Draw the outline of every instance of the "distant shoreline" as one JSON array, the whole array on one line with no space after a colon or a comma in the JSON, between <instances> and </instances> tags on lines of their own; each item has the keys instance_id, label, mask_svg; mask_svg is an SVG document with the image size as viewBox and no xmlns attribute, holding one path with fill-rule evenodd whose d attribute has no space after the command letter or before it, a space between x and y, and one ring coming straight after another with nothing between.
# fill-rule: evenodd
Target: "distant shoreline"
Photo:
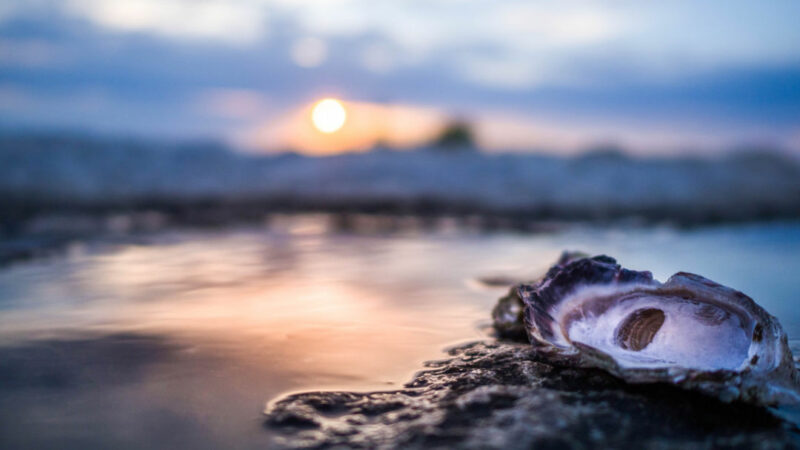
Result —
<instances>
[{"instance_id":1,"label":"distant shoreline","mask_svg":"<svg viewBox=\"0 0 800 450\"><path fill-rule=\"evenodd\" d=\"M665 223L681 226L800 218L800 163L790 157L768 152L739 153L717 158L635 158L612 150L573 157L546 156L539 154L488 154L466 151L445 152L428 149L413 151L380 151L320 157L289 154L266 156L242 155L220 146L197 144L163 144L81 137L27 137L0 138L0 234L13 234L37 217L57 215L109 216L152 213L171 223L195 225L261 221L268 214L318 212L339 215L345 223L350 214L413 216L424 218L453 217L464 222L485 223L488 228L536 229L539 223L553 221L601 223L628 221L646 224Z\"/></svg>"},{"instance_id":2,"label":"distant shoreline","mask_svg":"<svg viewBox=\"0 0 800 450\"><path fill-rule=\"evenodd\" d=\"M172 201L156 198L147 198L116 202L87 202L57 201L53 199L19 198L6 194L0 201L0 211L3 215L2 226L6 231L35 219L50 216L72 216L99 217L157 215L162 220L174 225L216 226L229 224L262 222L274 214L327 214L346 221L355 216L391 217L398 218L408 217L426 220L449 218L462 223L482 224L480 228L516 229L521 231L538 229L538 224L549 222L601 224L632 223L646 226L661 224L688 227L732 223L741 223L800 219L800 204L795 208L754 207L744 211L713 207L682 209L681 205L671 205L622 208L610 207L598 210L569 209L546 205L529 208L497 208L470 202L456 202L427 198L398 200L324 201L291 197L222 199L212 198Z\"/></svg>"}]
</instances>

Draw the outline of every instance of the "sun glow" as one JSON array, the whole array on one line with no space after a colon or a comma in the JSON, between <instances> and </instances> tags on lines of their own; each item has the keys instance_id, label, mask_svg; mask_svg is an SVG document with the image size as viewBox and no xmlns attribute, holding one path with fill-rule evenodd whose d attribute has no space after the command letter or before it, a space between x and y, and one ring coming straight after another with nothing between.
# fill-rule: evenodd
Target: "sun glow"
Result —
<instances>
[{"instance_id":1,"label":"sun glow","mask_svg":"<svg viewBox=\"0 0 800 450\"><path fill-rule=\"evenodd\" d=\"M344 123L337 131L323 132L314 117L321 101L314 101L289 110L284 115L261 122L240 135L240 146L258 151L284 151L288 149L304 153L320 155L347 152L367 151L377 146L397 148L409 148L425 144L435 137L446 123L447 115L438 109L419 105L378 103L355 101L339 101L345 113Z\"/></svg>"},{"instance_id":2,"label":"sun glow","mask_svg":"<svg viewBox=\"0 0 800 450\"><path fill-rule=\"evenodd\" d=\"M342 128L347 118L347 114L345 109L341 102L335 99L328 98L320 101L314 106L311 116L313 123L316 129L323 133L332 133Z\"/></svg>"}]
</instances>

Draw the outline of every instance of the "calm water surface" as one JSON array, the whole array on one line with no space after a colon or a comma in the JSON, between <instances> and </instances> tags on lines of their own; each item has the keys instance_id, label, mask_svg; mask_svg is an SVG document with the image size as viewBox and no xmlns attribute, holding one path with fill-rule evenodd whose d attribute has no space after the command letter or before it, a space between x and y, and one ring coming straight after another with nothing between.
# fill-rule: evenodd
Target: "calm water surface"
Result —
<instances>
[{"instance_id":1,"label":"calm water surface","mask_svg":"<svg viewBox=\"0 0 800 450\"><path fill-rule=\"evenodd\" d=\"M443 358L442 348L458 343L487 337L489 310L505 288L488 288L475 280L482 277L532 278L542 273L565 248L612 255L629 268L650 270L662 281L678 270L695 272L748 293L780 320L791 338L800 338L800 223L732 226L683 231L663 227L638 229L572 227L563 231L539 234L485 233L459 228L341 231L326 216L300 216L273 219L268 226L217 231L172 231L120 240L102 239L72 246L62 255L0 268L0 448L264 448L271 438L262 424L264 403L291 391L322 389L374 390L399 388L426 360Z\"/></svg>"}]
</instances>

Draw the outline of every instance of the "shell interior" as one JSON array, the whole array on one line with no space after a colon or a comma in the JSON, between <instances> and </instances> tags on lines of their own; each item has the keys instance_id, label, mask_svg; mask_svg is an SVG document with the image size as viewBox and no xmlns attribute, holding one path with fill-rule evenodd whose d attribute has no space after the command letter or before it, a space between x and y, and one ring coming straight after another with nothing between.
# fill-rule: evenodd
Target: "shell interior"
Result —
<instances>
[{"instance_id":1,"label":"shell interior","mask_svg":"<svg viewBox=\"0 0 800 450\"><path fill-rule=\"evenodd\" d=\"M564 315L560 324L564 335L570 342L578 342L612 355L618 364L624 367L644 367L653 368L677 366L698 370L737 369L748 364L754 322L736 311L721 305L699 302L677 296L663 296L653 295L646 290L635 290L624 295L613 297L599 298L592 302L581 303L581 307Z\"/></svg>"}]
</instances>

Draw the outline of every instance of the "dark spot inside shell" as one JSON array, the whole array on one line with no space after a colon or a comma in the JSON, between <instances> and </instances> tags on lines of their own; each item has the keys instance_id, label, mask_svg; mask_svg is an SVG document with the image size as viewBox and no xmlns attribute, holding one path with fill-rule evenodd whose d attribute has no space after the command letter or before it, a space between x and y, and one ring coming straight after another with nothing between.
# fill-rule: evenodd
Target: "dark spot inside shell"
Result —
<instances>
[{"instance_id":1,"label":"dark spot inside shell","mask_svg":"<svg viewBox=\"0 0 800 450\"><path fill-rule=\"evenodd\" d=\"M753 341L756 342L760 342L763 338L763 328L761 324L757 324L754 329L753 334Z\"/></svg>"},{"instance_id":2,"label":"dark spot inside shell","mask_svg":"<svg viewBox=\"0 0 800 450\"><path fill-rule=\"evenodd\" d=\"M663 311L654 308L636 310L628 316L620 325L615 333L617 342L623 349L635 351L640 351L648 346L662 326L665 320L665 315Z\"/></svg>"},{"instance_id":3,"label":"dark spot inside shell","mask_svg":"<svg viewBox=\"0 0 800 450\"><path fill-rule=\"evenodd\" d=\"M752 365L756 365L758 361L759 358L758 355L755 355L751 358L750 363Z\"/></svg>"}]
</instances>

